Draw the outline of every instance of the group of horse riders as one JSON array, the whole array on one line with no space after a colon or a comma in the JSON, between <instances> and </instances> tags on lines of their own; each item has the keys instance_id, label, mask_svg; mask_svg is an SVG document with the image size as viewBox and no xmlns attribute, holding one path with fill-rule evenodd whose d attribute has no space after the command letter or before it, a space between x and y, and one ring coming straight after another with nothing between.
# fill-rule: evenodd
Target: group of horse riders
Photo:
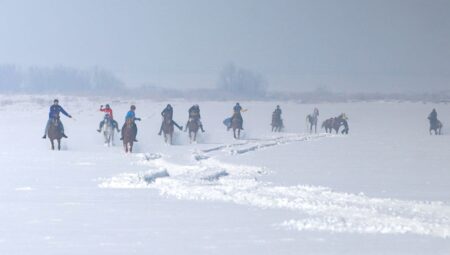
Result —
<instances>
[{"instance_id":1,"label":"group of horse riders","mask_svg":"<svg viewBox=\"0 0 450 255\"><path fill-rule=\"evenodd\" d=\"M136 138L137 134L137 127L135 121L141 121L141 118L136 117L135 111L137 106L131 105L130 109L127 113L125 119L125 123L120 131L117 121L113 117L113 111L109 104L106 104L105 107L100 106L100 111L105 113L104 119L100 122L98 132L100 132L105 124L110 122L112 127L118 131L116 132L122 132L121 141L123 138L123 131L127 122L131 122L134 135L134 141L137 142ZM49 115L49 119L46 126L44 136L41 138L46 139L49 128L53 121L57 121L58 128L64 138L68 138L64 131L63 123L60 120L60 113L72 119L72 116L65 111L59 104L59 100L55 99L52 106L50 108ZM190 123L195 122L199 127L202 132L205 132L201 121L200 108L197 103L188 109L189 118L184 131L186 132ZM158 135L161 135L163 128L165 122L169 122L181 130L183 130L183 127L177 124L173 119L173 108L169 103L161 113L163 120ZM240 124L240 128L242 129L243 118L240 112L244 111L238 102L233 108L234 113L232 118L236 118Z\"/></svg>"},{"instance_id":2,"label":"group of horse riders","mask_svg":"<svg viewBox=\"0 0 450 255\"><path fill-rule=\"evenodd\" d=\"M63 138L68 138L64 131L64 127L60 119L60 113L70 118L73 118L59 104L59 100L55 99L49 111L49 118L47 122L43 138L44 140L47 136L51 122L56 121L59 130ZM233 116L225 120L224 123L227 127L228 131L232 125L232 121L236 121L237 128L243 129L243 119L241 113L247 111L237 102L233 109ZM113 116L113 112L109 104L106 104L105 107L101 106L100 111L105 113L104 119L100 122L98 132L100 132L106 122L111 122L113 128L120 132L117 121L114 120ZM195 122L199 127L202 132L205 132L201 122L200 107L196 104L188 109L189 117L187 124L186 122L185 131L191 122ZM142 120L135 115L136 105L131 105L130 110L126 113L125 122L122 128L122 134L121 141L123 138L123 129L127 122L131 122L134 136L134 140L136 143L137 127L134 121L140 121ZM342 114L335 118L331 118L324 121L322 127L325 127L328 133L327 126L329 126L331 130L335 123L339 122L339 126L343 124L344 128L343 133L348 133L348 126L346 114ZM165 121L169 122L181 130L183 130L183 127L178 125L173 119L173 109L169 103L162 112L163 121L158 135L161 135ZM433 129L437 135L440 131L442 124L438 119L436 110L434 108L428 117L430 124L430 133ZM274 122L277 122L280 127L283 127L282 118L281 119L282 110L278 104L272 115L272 126L274 126ZM312 124L317 123L317 117L319 116L319 112L317 108L315 108L313 114L308 115L307 120Z\"/></svg>"}]
</instances>

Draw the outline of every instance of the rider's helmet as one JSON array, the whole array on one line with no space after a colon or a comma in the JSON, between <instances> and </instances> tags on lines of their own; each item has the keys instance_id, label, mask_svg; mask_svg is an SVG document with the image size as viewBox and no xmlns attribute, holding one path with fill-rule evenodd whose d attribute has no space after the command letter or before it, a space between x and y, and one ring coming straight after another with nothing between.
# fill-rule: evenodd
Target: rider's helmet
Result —
<instances>
[{"instance_id":1,"label":"rider's helmet","mask_svg":"<svg viewBox=\"0 0 450 255\"><path fill-rule=\"evenodd\" d=\"M104 106L109 109L111 107L109 106L111 105L107 104Z\"/></svg>"},{"instance_id":2,"label":"rider's helmet","mask_svg":"<svg viewBox=\"0 0 450 255\"><path fill-rule=\"evenodd\" d=\"M238 101L236 104L238 107L240 105Z\"/></svg>"},{"instance_id":3,"label":"rider's helmet","mask_svg":"<svg viewBox=\"0 0 450 255\"><path fill-rule=\"evenodd\" d=\"M278 109L281 107L278 105L275 107Z\"/></svg>"},{"instance_id":4,"label":"rider's helmet","mask_svg":"<svg viewBox=\"0 0 450 255\"><path fill-rule=\"evenodd\" d=\"M167 106L168 109L171 109L172 107L169 103Z\"/></svg>"},{"instance_id":5,"label":"rider's helmet","mask_svg":"<svg viewBox=\"0 0 450 255\"><path fill-rule=\"evenodd\" d=\"M53 103L54 101L54 104L58 104L59 102L59 100L58 99L54 99Z\"/></svg>"},{"instance_id":6,"label":"rider's helmet","mask_svg":"<svg viewBox=\"0 0 450 255\"><path fill-rule=\"evenodd\" d=\"M194 107L198 109L199 109L199 105L197 104L195 104Z\"/></svg>"},{"instance_id":7,"label":"rider's helmet","mask_svg":"<svg viewBox=\"0 0 450 255\"><path fill-rule=\"evenodd\" d=\"M130 109L133 110L137 109L136 108L136 106L135 105L131 105Z\"/></svg>"}]
</instances>

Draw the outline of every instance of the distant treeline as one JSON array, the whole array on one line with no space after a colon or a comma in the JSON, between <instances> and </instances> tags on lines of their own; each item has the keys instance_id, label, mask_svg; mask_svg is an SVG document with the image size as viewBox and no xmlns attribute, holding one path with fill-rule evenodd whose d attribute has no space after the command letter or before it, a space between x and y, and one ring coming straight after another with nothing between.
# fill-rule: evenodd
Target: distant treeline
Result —
<instances>
[{"instance_id":1,"label":"distant treeline","mask_svg":"<svg viewBox=\"0 0 450 255\"><path fill-rule=\"evenodd\" d=\"M132 88L127 87L124 82L109 71L99 68L84 70L68 67L56 67L52 68L40 67L19 68L13 65L6 65L0 66L0 93L60 94L95 96L120 96L132 98L147 98L153 100L183 99L195 101L215 100L262 100L285 101L295 101L302 103L342 102L363 101L402 101L425 102L450 102L450 90L431 93L349 93L334 92L323 88L305 92L285 92L267 91L268 84L262 75L247 69L236 67L233 63L225 66L219 74L215 88L209 89L191 89L187 90L162 88L154 85L144 85Z\"/></svg>"},{"instance_id":2,"label":"distant treeline","mask_svg":"<svg viewBox=\"0 0 450 255\"><path fill-rule=\"evenodd\" d=\"M0 92L13 93L65 93L90 94L93 92L101 93L102 95L109 94L115 94L125 88L123 82L110 72L99 68L94 68L87 70L82 70L74 68L61 66L57 67L38 67L20 68L13 65L4 65L0 67Z\"/></svg>"}]
</instances>

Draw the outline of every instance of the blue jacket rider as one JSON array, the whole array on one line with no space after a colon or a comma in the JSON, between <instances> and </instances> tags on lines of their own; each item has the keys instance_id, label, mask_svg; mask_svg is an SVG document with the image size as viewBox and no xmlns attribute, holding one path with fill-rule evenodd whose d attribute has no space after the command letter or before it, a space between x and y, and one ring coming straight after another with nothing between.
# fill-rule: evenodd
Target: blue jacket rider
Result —
<instances>
[{"instance_id":1,"label":"blue jacket rider","mask_svg":"<svg viewBox=\"0 0 450 255\"><path fill-rule=\"evenodd\" d=\"M131 105L130 109L127 113L125 117L125 122L122 128L121 132L122 138L121 136L120 140L123 140L124 133L124 129L127 123L127 121L131 121L132 122L132 126L134 137L134 142L138 142L136 138L137 134L137 127L135 123L135 121L141 121L141 118L136 117L135 112L136 107L135 105Z\"/></svg>"},{"instance_id":2,"label":"blue jacket rider","mask_svg":"<svg viewBox=\"0 0 450 255\"><path fill-rule=\"evenodd\" d=\"M61 121L60 120L60 113L62 113L66 116L70 118L72 118L72 116L65 111L59 104L59 100L55 98L54 103L50 108L49 113L49 117L48 121L46 125L45 132L44 136L41 138L46 139L47 134L52 121L55 119L58 121L58 127L61 132L63 137L65 138L69 138L65 135L64 131L64 127Z\"/></svg>"}]
</instances>

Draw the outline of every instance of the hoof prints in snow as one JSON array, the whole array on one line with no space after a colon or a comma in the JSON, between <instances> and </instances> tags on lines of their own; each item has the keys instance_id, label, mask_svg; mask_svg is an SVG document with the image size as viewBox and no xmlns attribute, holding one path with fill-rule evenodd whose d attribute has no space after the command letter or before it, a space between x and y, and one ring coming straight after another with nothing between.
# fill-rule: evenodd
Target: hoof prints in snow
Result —
<instances>
[{"instance_id":1,"label":"hoof prints in snow","mask_svg":"<svg viewBox=\"0 0 450 255\"><path fill-rule=\"evenodd\" d=\"M283 209L299 213L300 219L285 221L280 225L290 229L324 231L340 233L372 233L395 234L411 233L446 238L450 237L450 207L438 202L429 203L388 199L375 199L360 195L335 192L323 187L305 186L274 186L267 183L257 181L258 171L254 168L249 170L244 166L235 166L223 164L214 161L206 160L207 166L198 165L194 166L184 166L172 164L162 160L153 166L157 168L166 165L167 172L159 171L138 175L124 174L105 181L99 186L111 188L151 188L159 190L162 195L169 195L180 199L222 201L271 209ZM172 167L176 174L169 176Z\"/></svg>"},{"instance_id":2,"label":"hoof prints in snow","mask_svg":"<svg viewBox=\"0 0 450 255\"><path fill-rule=\"evenodd\" d=\"M160 178L169 177L169 173L165 170L161 170L163 171L151 172L153 173L147 173L143 175L143 180L148 183L152 183L153 182L157 179Z\"/></svg>"},{"instance_id":3,"label":"hoof prints in snow","mask_svg":"<svg viewBox=\"0 0 450 255\"><path fill-rule=\"evenodd\" d=\"M136 154L138 158L143 159L147 161L155 160L158 159L162 158L162 155L158 153L139 153L141 154Z\"/></svg>"},{"instance_id":4,"label":"hoof prints in snow","mask_svg":"<svg viewBox=\"0 0 450 255\"><path fill-rule=\"evenodd\" d=\"M194 159L197 161L205 160L210 158L210 157L205 155L199 154L194 154Z\"/></svg>"},{"instance_id":5,"label":"hoof prints in snow","mask_svg":"<svg viewBox=\"0 0 450 255\"><path fill-rule=\"evenodd\" d=\"M168 171L164 170L159 171L150 171L143 173L126 173L104 180L98 187L105 188L112 188L110 187L127 189L132 188L147 188L149 184L150 184L161 178L169 177Z\"/></svg>"},{"instance_id":6,"label":"hoof prints in snow","mask_svg":"<svg viewBox=\"0 0 450 255\"><path fill-rule=\"evenodd\" d=\"M242 154L255 151L262 149L279 145L292 143L297 142L309 141L326 137L330 137L333 135L326 134L308 135L290 134L292 135L287 135L279 137L272 138L266 139L248 139L244 142L227 145L223 145L203 150L202 153L208 153L218 151L225 151L229 150L229 153L233 155ZM243 147L250 144L250 147L244 148L238 148Z\"/></svg>"},{"instance_id":7,"label":"hoof prints in snow","mask_svg":"<svg viewBox=\"0 0 450 255\"><path fill-rule=\"evenodd\" d=\"M148 188L157 189L163 195L170 195L179 199L220 201L231 202L238 204L271 209L284 209L298 214L298 218L281 222L280 226L301 231L306 230L323 231L339 233L415 234L446 238L450 238L450 206L440 202L424 202L369 198L364 195L335 192L327 188L310 186L275 186L269 183L258 181L257 177L265 173L264 169L252 166L226 164L211 158L202 160L193 165L179 165L168 162L160 157L153 160L144 159L143 163L153 170L143 174L123 174L102 182L99 187L112 188ZM282 137L269 142L270 146L291 142L304 141L324 136ZM265 146L260 144L255 150ZM228 145L221 148L229 148Z\"/></svg>"},{"instance_id":8,"label":"hoof prints in snow","mask_svg":"<svg viewBox=\"0 0 450 255\"><path fill-rule=\"evenodd\" d=\"M216 181L220 179L221 177L225 177L229 175L226 171L219 171L219 172L211 174L201 178L202 180L211 181Z\"/></svg>"}]
</instances>

